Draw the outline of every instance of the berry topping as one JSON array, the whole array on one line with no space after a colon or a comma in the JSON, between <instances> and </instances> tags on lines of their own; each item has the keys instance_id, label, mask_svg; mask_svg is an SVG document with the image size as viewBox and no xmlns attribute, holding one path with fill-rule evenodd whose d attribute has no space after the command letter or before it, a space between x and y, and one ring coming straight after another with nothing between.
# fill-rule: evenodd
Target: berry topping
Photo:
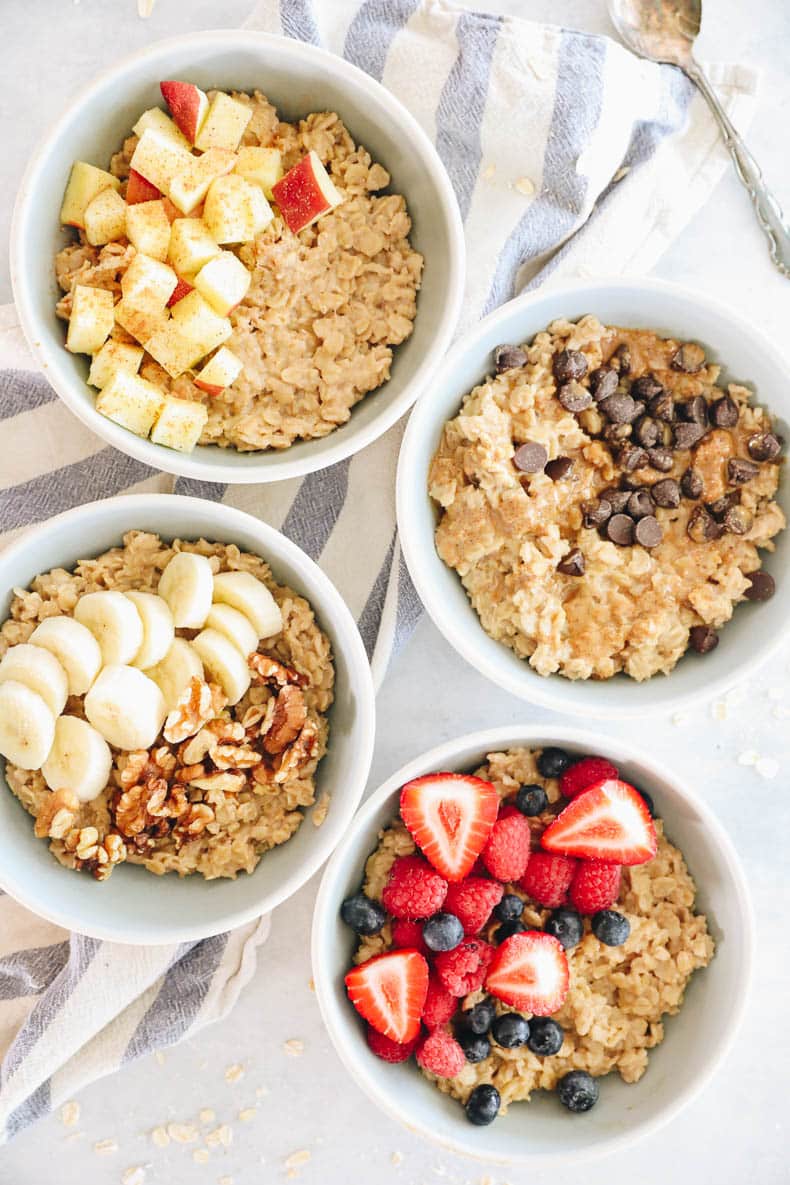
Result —
<instances>
[{"instance_id":1,"label":"berry topping","mask_svg":"<svg viewBox=\"0 0 790 1185\"><path fill-rule=\"evenodd\" d=\"M433 973L429 979L428 988L422 1012L422 1021L429 1030L441 1027L449 1022L455 1013L458 1005L457 999L446 990Z\"/></svg>"},{"instance_id":2,"label":"berry topping","mask_svg":"<svg viewBox=\"0 0 790 1185\"><path fill-rule=\"evenodd\" d=\"M495 881L480 877L469 877L465 881L449 884L444 906L459 919L467 936L472 936L480 932L494 910L498 907L503 895L503 887Z\"/></svg>"},{"instance_id":3,"label":"berry topping","mask_svg":"<svg viewBox=\"0 0 790 1185\"><path fill-rule=\"evenodd\" d=\"M657 817L654 802L650 794L643 790L639 789L636 791L643 799L649 811L651 818L655 819Z\"/></svg>"},{"instance_id":4,"label":"berry topping","mask_svg":"<svg viewBox=\"0 0 790 1185\"><path fill-rule=\"evenodd\" d=\"M582 918L576 910L568 907L561 906L553 911L545 923L544 928L545 932L558 939L565 950L574 948L581 941L584 931Z\"/></svg>"},{"instance_id":5,"label":"berry topping","mask_svg":"<svg viewBox=\"0 0 790 1185\"><path fill-rule=\"evenodd\" d=\"M560 1025L553 1019L544 1017L534 1017L530 1023L530 1033L527 1043L529 1050L539 1056L551 1056L559 1052L564 1039L564 1032Z\"/></svg>"},{"instance_id":6,"label":"berry topping","mask_svg":"<svg viewBox=\"0 0 790 1185\"><path fill-rule=\"evenodd\" d=\"M492 784L475 777L448 773L437 773L418 778L406 784L401 791L400 808L402 819L418 846L433 866L449 881L461 881L468 875L486 843L497 816L500 797Z\"/></svg>"},{"instance_id":7,"label":"berry topping","mask_svg":"<svg viewBox=\"0 0 790 1185\"><path fill-rule=\"evenodd\" d=\"M540 1016L550 1015L562 1006L568 991L569 975L566 955L561 943L554 937L539 931L529 931L509 938L496 949L486 979L486 990L513 1007Z\"/></svg>"},{"instance_id":8,"label":"berry topping","mask_svg":"<svg viewBox=\"0 0 790 1185\"><path fill-rule=\"evenodd\" d=\"M575 868L576 862L564 856L559 856L540 851L533 851L527 869L520 881L519 885L530 898L540 905L551 908L564 904Z\"/></svg>"},{"instance_id":9,"label":"berry topping","mask_svg":"<svg viewBox=\"0 0 790 1185\"><path fill-rule=\"evenodd\" d=\"M515 894L506 894L501 900L494 910L494 915L502 922L520 920L524 907L524 900Z\"/></svg>"},{"instance_id":10,"label":"berry topping","mask_svg":"<svg viewBox=\"0 0 790 1185\"><path fill-rule=\"evenodd\" d=\"M425 922L422 928L423 939L427 947L434 952L453 950L464 937L464 929L458 918L453 913L440 912Z\"/></svg>"},{"instance_id":11,"label":"berry topping","mask_svg":"<svg viewBox=\"0 0 790 1185\"><path fill-rule=\"evenodd\" d=\"M626 917L616 911L605 909L594 914L591 922L593 934L603 943L610 946L619 946L626 942L630 934L630 923Z\"/></svg>"},{"instance_id":12,"label":"berry topping","mask_svg":"<svg viewBox=\"0 0 790 1185\"><path fill-rule=\"evenodd\" d=\"M429 1034L417 1048L416 1057L420 1066L441 1078L454 1078L466 1065L466 1056L461 1046L450 1033L439 1029Z\"/></svg>"},{"instance_id":13,"label":"berry topping","mask_svg":"<svg viewBox=\"0 0 790 1185\"><path fill-rule=\"evenodd\" d=\"M571 799L594 784L602 780L612 778L617 779L619 775L618 769L607 760L596 756L591 756L585 758L569 767L562 775L560 779L560 790L564 797Z\"/></svg>"},{"instance_id":14,"label":"berry topping","mask_svg":"<svg viewBox=\"0 0 790 1185\"><path fill-rule=\"evenodd\" d=\"M584 791L571 801L542 834L541 841L544 850L573 857L603 860L629 866L643 863L653 858L657 849L656 833L645 801L635 789L626 783L615 779L607 779Z\"/></svg>"},{"instance_id":15,"label":"berry topping","mask_svg":"<svg viewBox=\"0 0 790 1185\"><path fill-rule=\"evenodd\" d=\"M593 914L599 910L607 908L615 903L620 893L621 877L621 869L618 864L595 860L583 860L578 863L569 890L569 900L583 914Z\"/></svg>"},{"instance_id":16,"label":"berry topping","mask_svg":"<svg viewBox=\"0 0 790 1185\"><path fill-rule=\"evenodd\" d=\"M528 928L520 919L514 919L503 923L496 929L494 937L498 945L514 934L526 932Z\"/></svg>"},{"instance_id":17,"label":"berry topping","mask_svg":"<svg viewBox=\"0 0 790 1185\"><path fill-rule=\"evenodd\" d=\"M422 926L419 922L402 919L394 919L391 925L392 943L395 948L409 948L418 950L423 955L428 957L429 951L423 940Z\"/></svg>"},{"instance_id":18,"label":"berry topping","mask_svg":"<svg viewBox=\"0 0 790 1185\"><path fill-rule=\"evenodd\" d=\"M392 916L410 920L428 918L441 909L447 892L447 882L420 856L402 856L394 861L387 881L382 892L382 903Z\"/></svg>"},{"instance_id":19,"label":"berry topping","mask_svg":"<svg viewBox=\"0 0 790 1185\"><path fill-rule=\"evenodd\" d=\"M503 883L518 881L523 875L529 862L531 833L529 824L523 815L515 812L497 820L482 854L483 861L490 874Z\"/></svg>"},{"instance_id":20,"label":"berry topping","mask_svg":"<svg viewBox=\"0 0 790 1185\"><path fill-rule=\"evenodd\" d=\"M467 1063L476 1064L488 1057L491 1051L490 1042L486 1036L473 1033L467 1030L461 1030L458 1036L458 1040L464 1052Z\"/></svg>"},{"instance_id":21,"label":"berry topping","mask_svg":"<svg viewBox=\"0 0 790 1185\"><path fill-rule=\"evenodd\" d=\"M496 1017L491 1027L491 1034L498 1044L505 1048L515 1048L527 1043L530 1033L530 1025L526 1019L518 1013L503 1013Z\"/></svg>"},{"instance_id":22,"label":"berry topping","mask_svg":"<svg viewBox=\"0 0 790 1185\"><path fill-rule=\"evenodd\" d=\"M545 790L542 786L535 784L521 786L516 797L516 804L518 809L524 816L531 817L538 816L548 808L548 798Z\"/></svg>"},{"instance_id":23,"label":"berry topping","mask_svg":"<svg viewBox=\"0 0 790 1185\"><path fill-rule=\"evenodd\" d=\"M384 1061L394 1064L407 1060L413 1052L419 1039L419 1034L410 1041L402 1044L392 1040L368 1024L366 1034L368 1046L375 1055Z\"/></svg>"},{"instance_id":24,"label":"berry topping","mask_svg":"<svg viewBox=\"0 0 790 1185\"><path fill-rule=\"evenodd\" d=\"M559 778L570 765L572 760L565 750L554 747L546 747L537 760L538 770L541 776L547 778Z\"/></svg>"},{"instance_id":25,"label":"berry topping","mask_svg":"<svg viewBox=\"0 0 790 1185\"><path fill-rule=\"evenodd\" d=\"M358 893L346 899L341 906L341 919L358 934L364 936L370 936L379 932L386 921L386 913L382 906L362 893Z\"/></svg>"},{"instance_id":26,"label":"berry topping","mask_svg":"<svg viewBox=\"0 0 790 1185\"><path fill-rule=\"evenodd\" d=\"M598 1100L599 1094L599 1088L595 1079L588 1072L581 1070L574 1070L565 1075L558 1083L557 1090L560 1101L570 1112L581 1113L590 1110Z\"/></svg>"},{"instance_id":27,"label":"berry topping","mask_svg":"<svg viewBox=\"0 0 790 1185\"><path fill-rule=\"evenodd\" d=\"M444 987L453 995L460 998L482 988L488 969L494 954L494 949L487 943L479 939L471 939L463 942L453 950L438 954L435 961L436 972Z\"/></svg>"},{"instance_id":28,"label":"berry topping","mask_svg":"<svg viewBox=\"0 0 790 1185\"><path fill-rule=\"evenodd\" d=\"M376 956L353 968L344 978L349 997L354 1007L372 1027L395 1042L406 1044L414 1039L420 1032L420 1021L428 986L428 964L421 954L412 950L397 950Z\"/></svg>"},{"instance_id":29,"label":"berry topping","mask_svg":"<svg viewBox=\"0 0 790 1185\"><path fill-rule=\"evenodd\" d=\"M461 1013L459 1019L464 1028L471 1032L479 1035L487 1033L493 1021L495 1014L494 1002L489 999L483 999L471 1008Z\"/></svg>"},{"instance_id":30,"label":"berry topping","mask_svg":"<svg viewBox=\"0 0 790 1185\"><path fill-rule=\"evenodd\" d=\"M500 1105L500 1094L494 1086L487 1084L481 1084L472 1091L465 1105L466 1114L469 1121L476 1126L486 1126L494 1121L499 1111Z\"/></svg>"}]
</instances>

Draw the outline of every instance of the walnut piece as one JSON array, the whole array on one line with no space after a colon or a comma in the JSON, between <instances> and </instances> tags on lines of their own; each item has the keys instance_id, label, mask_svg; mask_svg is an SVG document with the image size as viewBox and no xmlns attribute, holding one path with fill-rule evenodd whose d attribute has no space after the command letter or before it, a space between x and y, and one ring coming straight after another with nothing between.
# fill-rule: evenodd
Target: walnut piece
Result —
<instances>
[{"instance_id":1,"label":"walnut piece","mask_svg":"<svg viewBox=\"0 0 790 1185\"><path fill-rule=\"evenodd\" d=\"M279 754L298 737L306 721L307 713L304 695L296 686L286 685L278 693L270 727L263 738L264 749L271 755Z\"/></svg>"},{"instance_id":2,"label":"walnut piece","mask_svg":"<svg viewBox=\"0 0 790 1185\"><path fill-rule=\"evenodd\" d=\"M49 793L36 818L34 828L34 834L39 838L63 839L72 828L80 806L77 796L71 790L62 789Z\"/></svg>"},{"instance_id":3,"label":"walnut piece","mask_svg":"<svg viewBox=\"0 0 790 1185\"><path fill-rule=\"evenodd\" d=\"M236 745L225 743L218 743L210 751L210 757L215 766L220 770L251 768L260 762L260 753L250 745Z\"/></svg>"},{"instance_id":4,"label":"walnut piece","mask_svg":"<svg viewBox=\"0 0 790 1185\"><path fill-rule=\"evenodd\" d=\"M281 687L291 684L301 687L306 686L309 681L307 677L281 663L277 660L266 655L257 652L249 656L248 663L253 673L254 681L269 684L274 684Z\"/></svg>"},{"instance_id":5,"label":"walnut piece","mask_svg":"<svg viewBox=\"0 0 790 1185\"><path fill-rule=\"evenodd\" d=\"M243 789L247 780L243 773L231 771L216 771L205 776L196 778L189 784L193 787L207 791L221 791L225 793L237 793Z\"/></svg>"},{"instance_id":6,"label":"walnut piece","mask_svg":"<svg viewBox=\"0 0 790 1185\"><path fill-rule=\"evenodd\" d=\"M178 699L176 706L167 716L163 732L165 738L168 742L177 744L194 735L215 715L211 686L194 676L189 685Z\"/></svg>"}]
</instances>

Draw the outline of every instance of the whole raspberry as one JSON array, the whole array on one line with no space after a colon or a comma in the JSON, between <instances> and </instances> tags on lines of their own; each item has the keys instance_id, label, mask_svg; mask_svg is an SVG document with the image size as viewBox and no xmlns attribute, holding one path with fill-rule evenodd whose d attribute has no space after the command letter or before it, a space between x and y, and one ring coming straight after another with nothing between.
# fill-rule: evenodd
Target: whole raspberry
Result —
<instances>
[{"instance_id":1,"label":"whole raspberry","mask_svg":"<svg viewBox=\"0 0 790 1185\"><path fill-rule=\"evenodd\" d=\"M569 886L577 863L575 859L535 850L531 855L526 871L519 883L524 892L538 904L550 908L556 908L565 902Z\"/></svg>"},{"instance_id":2,"label":"whole raspberry","mask_svg":"<svg viewBox=\"0 0 790 1185\"><path fill-rule=\"evenodd\" d=\"M595 860L580 860L572 878L569 891L569 900L580 913L592 914L610 907L616 902L620 892L621 878L621 868L617 864Z\"/></svg>"},{"instance_id":3,"label":"whole raspberry","mask_svg":"<svg viewBox=\"0 0 790 1185\"><path fill-rule=\"evenodd\" d=\"M530 856L530 827L527 819L514 808L513 813L497 819L482 854L483 862L491 874L498 880L504 883L516 882L524 875Z\"/></svg>"},{"instance_id":4,"label":"whole raspberry","mask_svg":"<svg viewBox=\"0 0 790 1185\"><path fill-rule=\"evenodd\" d=\"M454 1015L458 1005L456 997L450 994L442 984L439 979L431 975L425 1002L422 1013L422 1020L426 1027L430 1030L446 1025Z\"/></svg>"},{"instance_id":5,"label":"whole raspberry","mask_svg":"<svg viewBox=\"0 0 790 1185\"><path fill-rule=\"evenodd\" d=\"M426 1037L417 1049L416 1058L420 1066L441 1078L452 1078L459 1074L466 1064L466 1057L460 1045L450 1033L444 1030L437 1029Z\"/></svg>"},{"instance_id":6,"label":"whole raspberry","mask_svg":"<svg viewBox=\"0 0 790 1185\"><path fill-rule=\"evenodd\" d=\"M393 917L411 920L428 918L441 909L448 888L446 880L419 856L404 856L395 860L382 893L382 904Z\"/></svg>"},{"instance_id":7,"label":"whole raspberry","mask_svg":"<svg viewBox=\"0 0 790 1185\"><path fill-rule=\"evenodd\" d=\"M375 1055L385 1061L393 1064L402 1062L408 1059L414 1050L419 1040L419 1035L406 1044L400 1044L380 1033L370 1025L368 1025L366 1034L368 1046Z\"/></svg>"},{"instance_id":8,"label":"whole raspberry","mask_svg":"<svg viewBox=\"0 0 790 1185\"><path fill-rule=\"evenodd\" d=\"M455 949L436 955L435 967L439 980L449 993L460 998L480 989L483 984L489 965L494 954L494 948L481 939L470 939L460 943Z\"/></svg>"},{"instance_id":9,"label":"whole raspberry","mask_svg":"<svg viewBox=\"0 0 790 1185\"><path fill-rule=\"evenodd\" d=\"M427 959L431 954L423 939L422 926L419 922L402 919L393 919L391 926L392 944L398 948L412 948L417 950Z\"/></svg>"},{"instance_id":10,"label":"whole raspberry","mask_svg":"<svg viewBox=\"0 0 790 1185\"><path fill-rule=\"evenodd\" d=\"M599 781L609 778L617 779L619 775L618 769L607 760L601 757L591 756L583 759L568 768L560 777L560 790L565 798L571 799Z\"/></svg>"},{"instance_id":11,"label":"whole raspberry","mask_svg":"<svg viewBox=\"0 0 790 1185\"><path fill-rule=\"evenodd\" d=\"M496 881L484 878L470 876L464 881L449 884L444 908L456 916L462 924L466 935L471 936L480 932L504 894L503 886Z\"/></svg>"}]
</instances>

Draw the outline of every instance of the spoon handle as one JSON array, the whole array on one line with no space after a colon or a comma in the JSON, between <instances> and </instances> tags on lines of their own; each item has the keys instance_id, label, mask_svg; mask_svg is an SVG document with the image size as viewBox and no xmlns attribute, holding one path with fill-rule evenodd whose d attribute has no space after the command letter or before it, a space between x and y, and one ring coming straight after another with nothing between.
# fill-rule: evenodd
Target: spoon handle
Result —
<instances>
[{"instance_id":1,"label":"spoon handle","mask_svg":"<svg viewBox=\"0 0 790 1185\"><path fill-rule=\"evenodd\" d=\"M730 120L705 74L696 62L692 62L686 69L687 74L699 89L707 101L719 125L723 138L732 158L738 176L750 195L758 220L768 240L770 257L779 271L786 277L790 278L790 232L778 201L766 186L759 166Z\"/></svg>"}]
</instances>

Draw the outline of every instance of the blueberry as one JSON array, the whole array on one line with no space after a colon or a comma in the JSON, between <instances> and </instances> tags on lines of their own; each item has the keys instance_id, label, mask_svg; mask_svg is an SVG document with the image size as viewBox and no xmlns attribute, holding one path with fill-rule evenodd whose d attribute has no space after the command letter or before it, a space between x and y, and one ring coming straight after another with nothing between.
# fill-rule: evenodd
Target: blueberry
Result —
<instances>
[{"instance_id":1,"label":"blueberry","mask_svg":"<svg viewBox=\"0 0 790 1185\"><path fill-rule=\"evenodd\" d=\"M422 930L423 938L429 949L439 952L453 950L462 940L464 935L463 926L457 917L450 913L441 912L434 915L424 923Z\"/></svg>"},{"instance_id":2,"label":"blueberry","mask_svg":"<svg viewBox=\"0 0 790 1185\"><path fill-rule=\"evenodd\" d=\"M519 811L525 816L532 817L539 815L547 809L548 798L545 790L542 786L535 784L521 786L516 796L516 805Z\"/></svg>"},{"instance_id":3,"label":"blueberry","mask_svg":"<svg viewBox=\"0 0 790 1185\"><path fill-rule=\"evenodd\" d=\"M551 1056L560 1051L564 1037L564 1032L560 1025L553 1019L544 1017L534 1017L530 1022L530 1034L527 1043L529 1049L538 1056Z\"/></svg>"},{"instance_id":4,"label":"blueberry","mask_svg":"<svg viewBox=\"0 0 790 1185\"><path fill-rule=\"evenodd\" d=\"M500 1104L500 1094L494 1086L487 1084L481 1084L473 1090L465 1106L467 1118L473 1125L484 1126L493 1122L499 1112Z\"/></svg>"},{"instance_id":5,"label":"blueberry","mask_svg":"<svg viewBox=\"0 0 790 1185\"><path fill-rule=\"evenodd\" d=\"M650 794L640 789L637 789L637 793L641 796L645 803L652 818L656 818L656 812L654 802Z\"/></svg>"},{"instance_id":6,"label":"blueberry","mask_svg":"<svg viewBox=\"0 0 790 1185\"><path fill-rule=\"evenodd\" d=\"M491 1027L491 1033L498 1044L505 1048L515 1048L528 1042L530 1034L530 1025L524 1017L517 1013L505 1013L496 1017Z\"/></svg>"},{"instance_id":7,"label":"blueberry","mask_svg":"<svg viewBox=\"0 0 790 1185\"><path fill-rule=\"evenodd\" d=\"M513 935L525 932L528 927L521 921L516 919L504 922L495 930L495 940L500 944Z\"/></svg>"},{"instance_id":8,"label":"blueberry","mask_svg":"<svg viewBox=\"0 0 790 1185\"><path fill-rule=\"evenodd\" d=\"M477 1064L489 1056L491 1049L490 1043L487 1037L467 1031L461 1030L457 1038L464 1052L467 1061L472 1064Z\"/></svg>"},{"instance_id":9,"label":"blueberry","mask_svg":"<svg viewBox=\"0 0 790 1185\"><path fill-rule=\"evenodd\" d=\"M566 950L575 947L581 940L583 936L583 921L581 916L576 910L569 907L559 907L551 913L544 926L545 932L557 938Z\"/></svg>"},{"instance_id":10,"label":"blueberry","mask_svg":"<svg viewBox=\"0 0 790 1185\"><path fill-rule=\"evenodd\" d=\"M517 894L505 894L493 911L495 917L504 922L514 921L520 919L524 908L524 902Z\"/></svg>"},{"instance_id":11,"label":"blueberry","mask_svg":"<svg viewBox=\"0 0 790 1185\"><path fill-rule=\"evenodd\" d=\"M358 934L364 936L370 936L379 932L387 919L386 912L382 906L362 893L358 893L344 900L341 907L341 919Z\"/></svg>"},{"instance_id":12,"label":"blueberry","mask_svg":"<svg viewBox=\"0 0 790 1185\"><path fill-rule=\"evenodd\" d=\"M619 946L626 942L630 934L630 924L627 918L615 910L601 910L593 915L591 922L592 930L596 937L603 943L610 946Z\"/></svg>"},{"instance_id":13,"label":"blueberry","mask_svg":"<svg viewBox=\"0 0 790 1185\"><path fill-rule=\"evenodd\" d=\"M586 1112L594 1106L599 1096L599 1088L595 1079L587 1071L575 1070L565 1075L558 1083L557 1090L561 1103L570 1111L576 1113Z\"/></svg>"},{"instance_id":14,"label":"blueberry","mask_svg":"<svg viewBox=\"0 0 790 1185\"><path fill-rule=\"evenodd\" d=\"M464 1029L479 1036L487 1033L495 1016L495 1007L491 999L484 999L460 1015Z\"/></svg>"},{"instance_id":15,"label":"blueberry","mask_svg":"<svg viewBox=\"0 0 790 1185\"><path fill-rule=\"evenodd\" d=\"M571 764L572 760L566 751L555 747L546 747L542 752L537 762L539 773L546 778L559 778Z\"/></svg>"}]
</instances>

